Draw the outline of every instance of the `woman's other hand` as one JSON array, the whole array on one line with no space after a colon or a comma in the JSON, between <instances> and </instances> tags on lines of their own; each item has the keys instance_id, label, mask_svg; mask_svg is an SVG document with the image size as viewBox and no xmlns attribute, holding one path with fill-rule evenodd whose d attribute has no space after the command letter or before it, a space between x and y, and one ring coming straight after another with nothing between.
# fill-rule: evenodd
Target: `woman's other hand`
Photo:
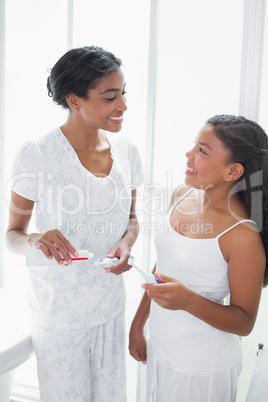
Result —
<instances>
[{"instance_id":1,"label":"woman's other hand","mask_svg":"<svg viewBox=\"0 0 268 402\"><path fill-rule=\"evenodd\" d=\"M110 272L119 275L127 271L132 267L128 264L128 260L130 256L131 250L129 246L123 237L123 239L113 245L110 249L108 255L107 253L107 258L118 258L119 260L113 267L109 268L105 268L106 272Z\"/></svg>"},{"instance_id":2,"label":"woman's other hand","mask_svg":"<svg viewBox=\"0 0 268 402\"><path fill-rule=\"evenodd\" d=\"M53 256L57 262L61 265L63 264L63 258L65 264L71 264L72 262L71 258L71 254L76 257L78 256L78 252L75 248L58 229L54 229L40 234L35 233L28 235L30 236L28 242L29 246L31 247L40 249L50 260Z\"/></svg>"}]
</instances>

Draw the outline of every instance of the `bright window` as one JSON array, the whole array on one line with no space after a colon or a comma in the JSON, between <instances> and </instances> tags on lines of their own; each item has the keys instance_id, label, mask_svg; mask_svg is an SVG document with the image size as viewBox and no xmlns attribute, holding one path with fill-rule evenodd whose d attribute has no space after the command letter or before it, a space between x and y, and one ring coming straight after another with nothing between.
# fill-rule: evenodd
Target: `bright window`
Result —
<instances>
[{"instance_id":1,"label":"bright window","mask_svg":"<svg viewBox=\"0 0 268 402\"><path fill-rule=\"evenodd\" d=\"M57 1L51 0L7 0L6 5L6 155L6 174L5 181L8 185L12 163L16 151L27 139L34 139L47 133L65 121L67 114L61 108L53 104L46 91L47 69L51 68L61 55L67 51L67 44L73 41L73 47L92 45L100 46L116 54L123 62L123 69L126 81L127 101L128 106L123 129L125 134L139 147L143 161L146 138L146 124L147 88L150 4L150 0L138 0L134 2L119 0L114 1L104 0L93 2L78 0L73 1L61 0ZM27 288L27 273L22 256L16 256L6 251L5 286L17 290L18 298L24 298ZM31 360L16 370L14 381L14 389L17 394L25 395L25 391L34 398L38 395L36 391L37 379L35 372L35 360ZM125 276L128 296L127 319L127 327L134 314L141 295L140 278L134 271ZM129 377L128 391L130 400L136 392L137 363L127 354ZM141 255L141 239L135 245L135 255ZM6 197L8 203L9 193L7 188ZM73 25L73 35L69 30ZM24 391L22 384L28 385ZM7 206L5 215L7 219L8 212ZM67 13L73 11L72 15Z\"/></svg>"}]
</instances>

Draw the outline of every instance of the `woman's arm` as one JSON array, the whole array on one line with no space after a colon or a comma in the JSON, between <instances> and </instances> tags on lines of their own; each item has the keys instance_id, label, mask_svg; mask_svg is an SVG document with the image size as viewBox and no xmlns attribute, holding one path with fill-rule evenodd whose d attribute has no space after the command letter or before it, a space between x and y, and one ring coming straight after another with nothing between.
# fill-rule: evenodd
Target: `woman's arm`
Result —
<instances>
[{"instance_id":1,"label":"woman's arm","mask_svg":"<svg viewBox=\"0 0 268 402\"><path fill-rule=\"evenodd\" d=\"M160 285L145 284L141 286L147 290L147 295L162 307L167 309L176 310L184 310L207 323L217 329L243 336L248 335L252 330L256 319L261 293L266 258L262 243L259 234L245 227L240 229L238 233L228 236L222 243L222 247L225 248L228 241L229 258L228 271L228 275L230 290L230 305L222 305L209 300L190 290L174 279L156 273L156 275L164 283Z\"/></svg>"},{"instance_id":2,"label":"woman's arm","mask_svg":"<svg viewBox=\"0 0 268 402\"><path fill-rule=\"evenodd\" d=\"M31 247L34 248L40 248L47 257L51 259L53 255L58 263L62 264L63 262L60 255L57 250L61 252L66 261L70 261L70 253L74 255L78 255L76 250L58 229L51 230L45 233L32 233L28 234L28 230L34 205L34 201L29 200L12 191L9 212L9 221L6 233L6 244L8 249L15 254L25 254L27 248Z\"/></svg>"},{"instance_id":3,"label":"woman's arm","mask_svg":"<svg viewBox=\"0 0 268 402\"><path fill-rule=\"evenodd\" d=\"M136 213L136 190L132 190L132 198L129 218L127 228L122 238L110 248L109 252L106 256L111 258L115 257L121 259L115 266L111 268L106 270L115 274L122 274L120 273L130 270L131 266L127 264L129 257L130 257L131 249L135 242L137 238L139 231L139 225Z\"/></svg>"},{"instance_id":4,"label":"woman's arm","mask_svg":"<svg viewBox=\"0 0 268 402\"><path fill-rule=\"evenodd\" d=\"M6 234L6 243L7 247L12 253L19 254L25 254L26 247L31 247L32 242L34 238L34 233L30 235L27 234L28 229L31 218L34 205L34 201L29 200L20 196L13 191L11 194L11 199L9 209L9 220L7 229Z\"/></svg>"}]
</instances>

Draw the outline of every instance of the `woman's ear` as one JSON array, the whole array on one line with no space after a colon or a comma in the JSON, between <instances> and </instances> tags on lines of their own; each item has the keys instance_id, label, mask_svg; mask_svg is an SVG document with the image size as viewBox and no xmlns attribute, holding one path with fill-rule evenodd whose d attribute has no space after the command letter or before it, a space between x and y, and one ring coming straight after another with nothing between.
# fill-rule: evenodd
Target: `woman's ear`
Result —
<instances>
[{"instance_id":1,"label":"woman's ear","mask_svg":"<svg viewBox=\"0 0 268 402\"><path fill-rule=\"evenodd\" d=\"M80 101L79 97L75 94L71 94L66 97L66 100L71 110L76 111L78 111L80 107Z\"/></svg>"},{"instance_id":2,"label":"woman's ear","mask_svg":"<svg viewBox=\"0 0 268 402\"><path fill-rule=\"evenodd\" d=\"M233 181L237 180L242 176L244 172L244 168L242 164L238 163L233 163L229 165L229 168L226 175L225 176L225 181Z\"/></svg>"}]
</instances>

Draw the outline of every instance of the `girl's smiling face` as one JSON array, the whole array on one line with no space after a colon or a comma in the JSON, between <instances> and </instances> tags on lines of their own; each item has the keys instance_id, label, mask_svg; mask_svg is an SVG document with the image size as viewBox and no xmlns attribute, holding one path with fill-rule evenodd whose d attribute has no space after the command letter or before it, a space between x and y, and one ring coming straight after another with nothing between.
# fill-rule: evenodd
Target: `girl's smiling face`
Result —
<instances>
[{"instance_id":1,"label":"girl's smiling face","mask_svg":"<svg viewBox=\"0 0 268 402\"><path fill-rule=\"evenodd\" d=\"M229 151L224 147L222 143L217 137L211 125L205 125L201 130L196 138L195 145L192 150L191 150L186 153L187 163L185 183L192 187L205 189L209 187L214 187L226 182L226 177L228 177L231 167Z\"/></svg>"}]
</instances>

